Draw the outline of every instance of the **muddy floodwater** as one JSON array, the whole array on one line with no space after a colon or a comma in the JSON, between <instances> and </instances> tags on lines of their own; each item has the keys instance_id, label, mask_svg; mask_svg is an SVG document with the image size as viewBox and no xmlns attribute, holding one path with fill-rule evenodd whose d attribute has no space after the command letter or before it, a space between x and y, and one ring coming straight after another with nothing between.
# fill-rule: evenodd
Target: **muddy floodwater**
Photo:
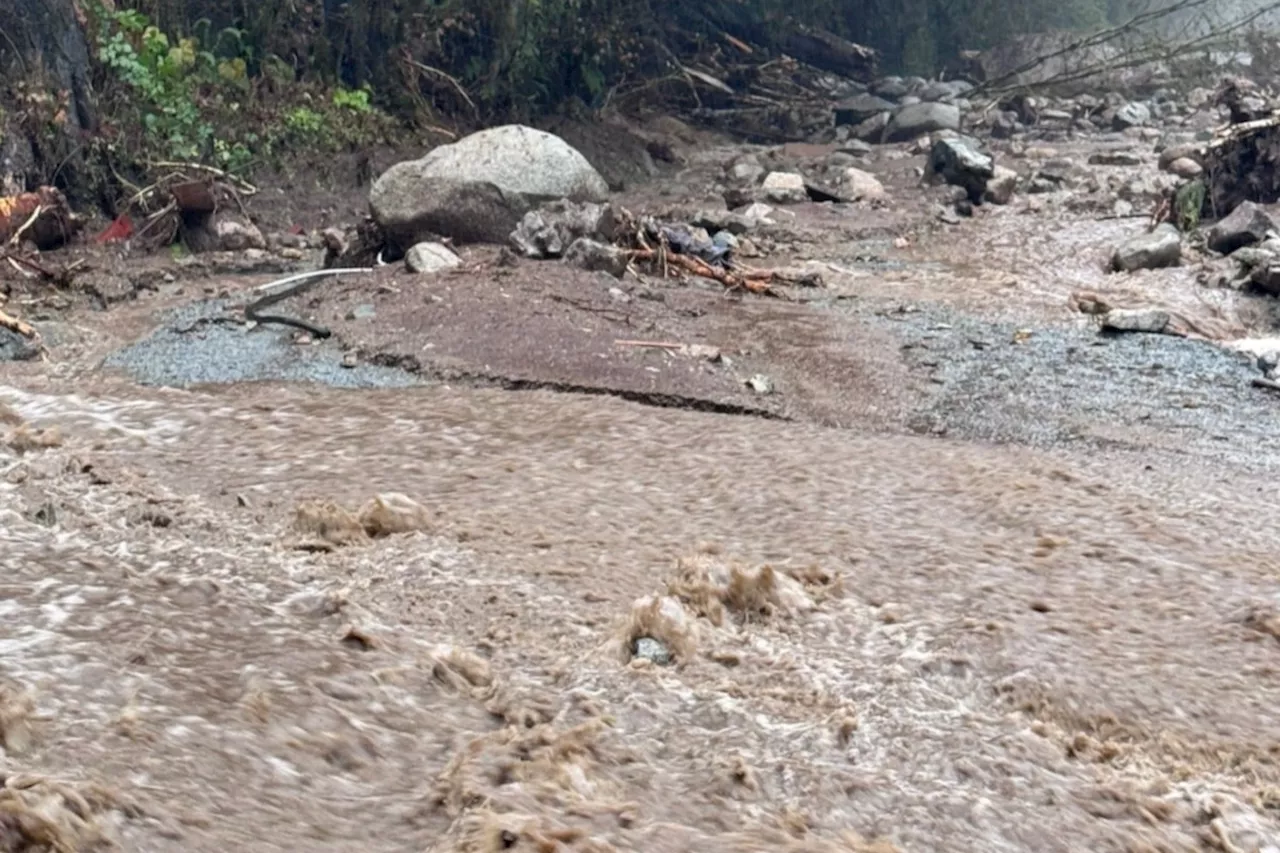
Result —
<instances>
[{"instance_id":1,"label":"muddy floodwater","mask_svg":"<svg viewBox=\"0 0 1280 853\"><path fill-rule=\"evenodd\" d=\"M784 298L732 295L696 282L602 278L550 262L501 267L487 249L465 250L463 271L427 281L394 269L318 289L292 306L335 329L325 342L233 319L259 275L172 282L104 310L77 304L47 317L48 358L0 365L0 410L9 439L0 453L0 733L7 787L0 839L39 829L71 851L106 840L132 851L1057 851L1280 851L1280 548L1275 427L1280 398L1250 384L1258 369L1228 342L1270 334L1270 301L1204 284L1200 265L1117 277L1103 272L1111 246L1143 224L1037 196L943 225L912 173L919 157L873 161L891 196L887 206L796 204L756 236L768 255L751 263L821 270L823 288L789 288ZM292 526L299 505L358 508L377 495L403 495L426 508L413 531L335 544L308 539ZM1071 302L1077 290L1183 313L1204 335L1105 334ZM707 149L665 187L633 191L624 204L696 211L732 149Z\"/></svg>"}]
</instances>

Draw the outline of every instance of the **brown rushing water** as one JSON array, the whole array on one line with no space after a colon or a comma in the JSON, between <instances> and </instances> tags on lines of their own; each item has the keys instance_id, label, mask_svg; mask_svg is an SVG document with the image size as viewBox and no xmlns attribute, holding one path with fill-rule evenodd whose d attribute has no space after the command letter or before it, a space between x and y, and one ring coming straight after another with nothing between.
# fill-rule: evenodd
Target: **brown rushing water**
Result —
<instances>
[{"instance_id":1,"label":"brown rushing water","mask_svg":"<svg viewBox=\"0 0 1280 853\"><path fill-rule=\"evenodd\" d=\"M1142 459L1089 459L934 439L853 433L546 394L437 389L364 394L258 386L211 393L45 398L7 392L11 406L61 423L70 443L8 463L4 655L7 675L36 687L45 719L22 761L60 775L101 779L147 801L157 817L123 825L129 849L298 849L400 848L454 843L472 812L577 827L622 850L773 849L763 828L800 827L817 843L845 829L890 837L904 849L1134 849L1141 839L1193 849L1217 809L1234 839L1275 830L1266 799L1276 783L1276 641L1246 624L1251 608L1274 608L1276 567L1268 482L1184 465L1171 475L1144 471ZM678 670L627 669L604 647L634 598L659 590L674 561L708 543L737 558L839 573L845 591L807 613L723 627L704 641L734 667L703 657ZM284 551L275 538L298 497L323 495L352 503L383 489L415 494L443 517L439 538L409 537L320 556ZM473 698L432 678L441 644L485 656L499 686L496 697ZM357 652L338 642L347 621L378 637L378 649ZM60 506L55 532L21 517L45 500ZM64 472L68 455L101 467L102 486ZM502 729L490 710L547 722L548 730ZM325 595L351 603L326 617ZM173 521L156 528L141 508Z\"/></svg>"},{"instance_id":2,"label":"brown rushing water","mask_svg":"<svg viewBox=\"0 0 1280 853\"><path fill-rule=\"evenodd\" d=\"M58 426L63 446L0 454L0 668L5 769L109 788L116 799L94 794L80 810L127 850L636 850L1274 851L1280 832L1278 573L1274 478L1200 452L1171 427L1149 446L1041 448L653 408L604 397L443 387L363 392L258 383L192 391L146 389L54 365L14 372L0 399L36 427ZM863 282L867 293L980 307L1007 293L1006 310L1061 319L1063 290L1099 281L1081 254L1089 239L1037 225L1013 240L1005 211L955 253L994 254L1002 274L914 271ZM687 614L697 652L673 667L625 665L614 643L639 597L662 593L680 557L772 565L807 582L770 615L733 613L719 624ZM333 499L352 506L388 490L414 496L436 515L434 530L316 554L288 548L287 524L301 499ZM1097 429L1124 430L1103 411L1082 414ZM89 836L91 829L46 802L46 813ZM884 347L883 336L851 344Z\"/></svg>"}]
</instances>

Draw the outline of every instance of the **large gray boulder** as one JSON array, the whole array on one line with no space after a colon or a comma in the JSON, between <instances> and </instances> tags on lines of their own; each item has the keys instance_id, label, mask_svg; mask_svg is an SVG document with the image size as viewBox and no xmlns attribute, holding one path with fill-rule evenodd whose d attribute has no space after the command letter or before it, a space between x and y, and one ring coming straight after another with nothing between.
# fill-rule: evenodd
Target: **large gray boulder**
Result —
<instances>
[{"instance_id":1,"label":"large gray boulder","mask_svg":"<svg viewBox=\"0 0 1280 853\"><path fill-rule=\"evenodd\" d=\"M1128 239L1115 250L1112 259L1112 269L1118 271L1131 271L1139 269L1151 269L1174 266L1180 264L1181 250L1181 235L1177 228L1168 223L1163 223L1150 233L1143 232Z\"/></svg>"},{"instance_id":2,"label":"large gray boulder","mask_svg":"<svg viewBox=\"0 0 1280 853\"><path fill-rule=\"evenodd\" d=\"M542 203L558 199L600 203L608 197L608 184L579 152L557 136L520 125L508 125L474 133L454 143L438 147L419 160L398 163L378 178L370 193L370 206L375 219L395 242L410 246L436 235L452 237L459 242L506 242L524 214Z\"/></svg>"},{"instance_id":3,"label":"large gray boulder","mask_svg":"<svg viewBox=\"0 0 1280 853\"><path fill-rule=\"evenodd\" d=\"M926 134L942 130L958 131L961 117L959 108L955 105L939 103L918 103L901 107L893 113L884 132L884 142L897 142L910 141Z\"/></svg>"}]
</instances>

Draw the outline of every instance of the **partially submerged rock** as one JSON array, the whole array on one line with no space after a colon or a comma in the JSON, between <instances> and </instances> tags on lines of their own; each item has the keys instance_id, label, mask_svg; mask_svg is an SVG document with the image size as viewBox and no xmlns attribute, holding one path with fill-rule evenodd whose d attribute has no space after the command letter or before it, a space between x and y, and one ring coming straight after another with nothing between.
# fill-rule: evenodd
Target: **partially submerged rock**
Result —
<instances>
[{"instance_id":1,"label":"partially submerged rock","mask_svg":"<svg viewBox=\"0 0 1280 853\"><path fill-rule=\"evenodd\" d=\"M1124 242L1114 252L1111 264L1113 271L1128 271L1176 266L1180 263L1181 251L1181 235L1175 226L1168 223L1162 223L1152 232L1135 235Z\"/></svg>"},{"instance_id":2,"label":"partially submerged rock","mask_svg":"<svg viewBox=\"0 0 1280 853\"><path fill-rule=\"evenodd\" d=\"M1245 201L1209 229L1207 240L1209 248L1222 254L1230 254L1240 248L1262 242L1270 231L1275 229L1275 222L1265 210L1253 202Z\"/></svg>"},{"instance_id":3,"label":"partially submerged rock","mask_svg":"<svg viewBox=\"0 0 1280 853\"><path fill-rule=\"evenodd\" d=\"M1124 332L1161 333L1168 327L1171 319L1169 312L1159 309L1150 308L1130 309L1115 308L1107 311L1102 317L1102 328L1109 331Z\"/></svg>"}]
</instances>

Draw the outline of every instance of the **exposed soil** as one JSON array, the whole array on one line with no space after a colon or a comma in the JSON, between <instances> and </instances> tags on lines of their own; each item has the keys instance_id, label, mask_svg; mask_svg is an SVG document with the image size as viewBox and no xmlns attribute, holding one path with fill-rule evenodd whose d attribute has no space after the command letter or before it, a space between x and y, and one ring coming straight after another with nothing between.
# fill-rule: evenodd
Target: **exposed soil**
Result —
<instances>
[{"instance_id":1,"label":"exposed soil","mask_svg":"<svg viewBox=\"0 0 1280 853\"><path fill-rule=\"evenodd\" d=\"M464 248L459 272L419 278L394 267L319 286L280 307L333 330L322 342L276 326L246 327L240 308L283 261L272 255L233 275L217 265L86 252L119 297L41 293L9 303L42 328L47 355L3 365L0 466L0 742L12 811L55 827L70 850L105 836L128 850L1039 851L1274 851L1280 834L1280 600L1275 516L1275 395L1249 386L1256 367L1221 340L1270 334L1273 301L1199 283L1222 264L1207 259L1157 273L1105 274L1107 252L1142 220L1105 219L1069 194L1029 198L944 226L913 171L924 159L885 146L864 164L888 186L887 205L794 205L749 236L766 254L750 263L821 271L823 288L782 287L780 297L730 294L703 282L587 273L556 262L501 263L496 249ZM742 148L703 140L676 174L624 188L619 204L674 219L713 206L720 168ZM1103 334L1070 301L1083 288L1119 304L1168 306L1191 320L1203 338ZM391 492L421 503L408 532L369 538L352 513L373 496ZM777 152L778 163L820 163L831 150L810 146ZM640 637L657 640L670 665L633 655ZM1078 159L1103 139L1058 145ZM297 206L272 215L282 229L299 218ZM22 828L0 808L0 837Z\"/></svg>"}]
</instances>

